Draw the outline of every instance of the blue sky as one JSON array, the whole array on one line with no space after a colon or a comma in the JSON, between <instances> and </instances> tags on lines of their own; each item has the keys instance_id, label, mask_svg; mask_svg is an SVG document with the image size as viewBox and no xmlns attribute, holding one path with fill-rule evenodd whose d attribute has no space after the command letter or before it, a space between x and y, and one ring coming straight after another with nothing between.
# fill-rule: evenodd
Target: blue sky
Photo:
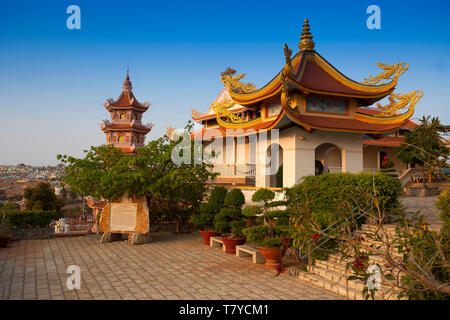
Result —
<instances>
[{"instance_id":1,"label":"blue sky","mask_svg":"<svg viewBox=\"0 0 450 320\"><path fill-rule=\"evenodd\" d=\"M106 98L119 96L129 60L133 91L140 101L149 101L153 104L144 116L144 122L154 122L155 126L147 139L156 138L164 134L168 125L181 129L189 118L191 107L204 112L223 87L218 77L228 65L247 74L246 80L262 87L284 66L283 43L287 43L295 54L304 18L309 19L317 51L345 75L357 81L378 72L376 62L408 62L410 67L400 80L397 92L408 92L418 89L424 90L424 97L416 106L415 118L425 114L438 115L445 124L450 124L448 94L450 87L450 23L446 22L450 6L449 1L246 1L93 1L24 1L1 1L0 6L0 153L0 164L16 164L20 162L36 165L56 164L57 153L81 156L82 150L106 142L98 123L109 116L102 105ZM366 8L373 3L381 7L381 30L369 30L366 26ZM81 30L67 30L67 6L77 4L81 10Z\"/></svg>"}]
</instances>

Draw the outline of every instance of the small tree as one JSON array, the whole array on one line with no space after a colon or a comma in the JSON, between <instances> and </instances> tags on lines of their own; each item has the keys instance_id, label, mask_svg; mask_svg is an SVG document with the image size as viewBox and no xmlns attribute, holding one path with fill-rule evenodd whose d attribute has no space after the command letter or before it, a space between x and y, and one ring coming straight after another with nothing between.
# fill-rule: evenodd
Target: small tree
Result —
<instances>
[{"instance_id":1,"label":"small tree","mask_svg":"<svg viewBox=\"0 0 450 320\"><path fill-rule=\"evenodd\" d=\"M287 235L289 230L289 215L287 210L272 210L273 208L286 205L286 201L273 201L275 197L275 193L269 189L261 188L253 194L252 199L253 202L263 202L263 206L249 206L243 209L243 214L248 217L259 217L260 225L252 226L245 228L242 232L247 236L247 240L251 243L263 247L281 247L287 242L286 238L283 242L283 237Z\"/></svg>"},{"instance_id":2,"label":"small tree","mask_svg":"<svg viewBox=\"0 0 450 320\"><path fill-rule=\"evenodd\" d=\"M49 183L41 182L36 187L32 188L25 188L24 192L25 204L25 208L28 210L60 211L64 204L61 200L57 198Z\"/></svg>"},{"instance_id":3,"label":"small tree","mask_svg":"<svg viewBox=\"0 0 450 320\"><path fill-rule=\"evenodd\" d=\"M396 149L396 153L399 159L406 163L420 165L422 169L424 187L426 182L426 169L430 176L430 177L443 167L447 167L447 161L449 153L448 149L441 139L440 134L446 132L446 128L440 122L438 117L433 117L430 121L430 116L424 117L421 120L421 124L412 130L413 131L405 133L405 143Z\"/></svg>"},{"instance_id":4,"label":"small tree","mask_svg":"<svg viewBox=\"0 0 450 320\"><path fill-rule=\"evenodd\" d=\"M189 217L192 212L197 212L208 187L207 182L217 175L209 169L213 166L206 163L207 159L200 161L195 161L194 142L192 141L183 152L190 150L190 162L178 164L172 160L172 152L180 140L171 139L166 135L158 139L150 141L148 145L138 149L135 155L126 155L112 145L92 147L82 159L59 155L58 158L66 165L63 179L75 192L98 199L113 201L123 195L145 197L150 211L165 215L177 222L177 232L179 232L181 224ZM193 127L189 122L185 130L189 134Z\"/></svg>"}]
</instances>

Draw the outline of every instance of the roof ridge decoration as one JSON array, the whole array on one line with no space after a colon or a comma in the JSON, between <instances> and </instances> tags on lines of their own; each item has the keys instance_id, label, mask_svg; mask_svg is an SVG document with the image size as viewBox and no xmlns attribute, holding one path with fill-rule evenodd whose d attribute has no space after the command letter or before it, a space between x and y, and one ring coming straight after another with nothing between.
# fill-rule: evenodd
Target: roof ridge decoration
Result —
<instances>
[{"instance_id":1,"label":"roof ridge decoration","mask_svg":"<svg viewBox=\"0 0 450 320\"><path fill-rule=\"evenodd\" d=\"M191 108L191 116L195 118L197 118L203 115L204 114L200 112L195 109Z\"/></svg>"},{"instance_id":2,"label":"roof ridge decoration","mask_svg":"<svg viewBox=\"0 0 450 320\"><path fill-rule=\"evenodd\" d=\"M216 113L218 122L220 122L222 116L226 118L228 122L235 123L240 123L245 122L241 113L234 113L229 109L236 104L230 98L229 100L225 100L221 102L213 102L211 105L211 109Z\"/></svg>"},{"instance_id":3,"label":"roof ridge decoration","mask_svg":"<svg viewBox=\"0 0 450 320\"><path fill-rule=\"evenodd\" d=\"M310 51L314 51L315 44L313 40L312 41L313 37L310 32L310 27L309 22L307 18L305 18L304 23L302 30L302 32L298 46L300 51L308 50Z\"/></svg>"},{"instance_id":4,"label":"roof ridge decoration","mask_svg":"<svg viewBox=\"0 0 450 320\"><path fill-rule=\"evenodd\" d=\"M390 65L386 63L375 63L378 67L384 70L375 76L369 75L369 77L363 80L362 84L371 85L377 85L381 80L381 85L383 85L385 80L390 80L389 82L395 81L404 73L408 70L409 66L407 63L399 63Z\"/></svg>"},{"instance_id":5,"label":"roof ridge decoration","mask_svg":"<svg viewBox=\"0 0 450 320\"><path fill-rule=\"evenodd\" d=\"M396 93L398 94L391 94L388 98L390 103L384 106L379 103L378 102L377 106L380 111L380 113L376 116L382 118L387 118L392 117L397 115L397 111L404 109L409 105L408 110L404 113L413 113L415 104L420 100L424 93L420 90L416 90L412 92L407 94Z\"/></svg>"},{"instance_id":6,"label":"roof ridge decoration","mask_svg":"<svg viewBox=\"0 0 450 320\"><path fill-rule=\"evenodd\" d=\"M293 73L293 68L291 56L292 54L292 50L288 47L286 43L284 43L283 50L284 50L285 60L285 72L286 72L290 75L294 74Z\"/></svg>"},{"instance_id":7,"label":"roof ridge decoration","mask_svg":"<svg viewBox=\"0 0 450 320\"><path fill-rule=\"evenodd\" d=\"M227 67L225 71L221 73L221 82L227 87L232 90L239 91L244 93L248 93L252 92L256 90L256 86L253 83L249 82L245 84L239 81L240 80L246 75L245 73L238 75L233 75L236 74L236 70L233 69L229 67Z\"/></svg>"}]
</instances>

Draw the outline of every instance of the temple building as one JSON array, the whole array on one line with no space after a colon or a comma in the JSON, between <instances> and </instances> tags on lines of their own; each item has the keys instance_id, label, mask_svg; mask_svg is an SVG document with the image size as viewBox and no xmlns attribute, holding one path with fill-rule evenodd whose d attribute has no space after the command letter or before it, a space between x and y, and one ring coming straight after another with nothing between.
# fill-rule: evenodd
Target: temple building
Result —
<instances>
[{"instance_id":1,"label":"temple building","mask_svg":"<svg viewBox=\"0 0 450 320\"><path fill-rule=\"evenodd\" d=\"M305 20L297 52L292 58L292 50L284 45L284 65L279 73L259 90L251 83L240 82L245 74L238 75L231 67L221 73L221 80L225 87L204 114L192 109L192 119L203 127L193 135L203 140L203 145L207 151L216 151L220 156L213 161L215 171L221 174L214 182L219 184L261 187L291 187L304 176L333 172L365 172L378 170L386 156L393 161L400 175L409 166L394 158L393 150L404 141L404 133L419 125L410 119L414 112L414 106L423 95L420 89L407 94L394 93L399 77L410 67L405 62L392 65L377 63L382 70L377 76L370 76L359 82L350 79L335 68L317 52L307 19ZM376 102L388 96L388 101L384 106Z\"/></svg>"},{"instance_id":2,"label":"temple building","mask_svg":"<svg viewBox=\"0 0 450 320\"><path fill-rule=\"evenodd\" d=\"M132 84L127 70L127 75L123 85L123 89L119 97L114 101L111 97L104 103L104 107L110 112L111 121L105 120L100 124L100 128L106 135L107 144L112 144L124 153L133 153L139 147L144 146L145 138L146 134L152 129L153 124L142 124L142 116L150 106L149 102L140 103L135 97L132 91Z\"/></svg>"}]
</instances>

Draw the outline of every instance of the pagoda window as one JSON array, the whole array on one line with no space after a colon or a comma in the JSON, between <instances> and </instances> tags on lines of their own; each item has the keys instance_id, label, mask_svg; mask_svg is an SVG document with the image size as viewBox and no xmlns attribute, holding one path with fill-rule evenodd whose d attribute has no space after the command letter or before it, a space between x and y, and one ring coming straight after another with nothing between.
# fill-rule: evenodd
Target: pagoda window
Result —
<instances>
[{"instance_id":1,"label":"pagoda window","mask_svg":"<svg viewBox=\"0 0 450 320\"><path fill-rule=\"evenodd\" d=\"M118 139L119 144L120 143L124 143L125 139L125 137L123 136L119 136Z\"/></svg>"},{"instance_id":2,"label":"pagoda window","mask_svg":"<svg viewBox=\"0 0 450 320\"><path fill-rule=\"evenodd\" d=\"M120 119L122 120L126 120L126 115L127 114L123 113L121 114L120 115Z\"/></svg>"}]
</instances>

